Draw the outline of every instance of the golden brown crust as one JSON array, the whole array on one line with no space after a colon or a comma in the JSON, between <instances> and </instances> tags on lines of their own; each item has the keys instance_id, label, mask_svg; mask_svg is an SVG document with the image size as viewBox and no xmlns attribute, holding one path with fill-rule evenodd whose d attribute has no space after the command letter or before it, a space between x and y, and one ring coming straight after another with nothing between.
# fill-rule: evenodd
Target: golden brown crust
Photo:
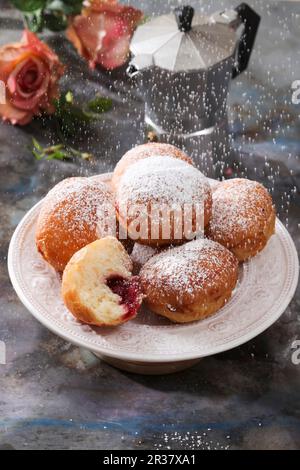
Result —
<instances>
[{"instance_id":1,"label":"golden brown crust","mask_svg":"<svg viewBox=\"0 0 300 470\"><path fill-rule=\"evenodd\" d=\"M140 274L141 283L147 306L153 311L168 318L173 321L182 323L202 319L214 313L226 303L236 285L238 277L238 261L230 251L217 243L206 239L193 241L177 248L172 248L152 257L142 268Z\"/></svg>"},{"instance_id":2,"label":"golden brown crust","mask_svg":"<svg viewBox=\"0 0 300 470\"><path fill-rule=\"evenodd\" d=\"M232 289L228 289L228 291L224 291L217 299L208 300L204 303L199 303L197 302L191 305L187 305L183 308L179 308L176 312L172 312L166 305L154 304L148 301L146 303L149 309L158 314L167 318L175 323L186 323L195 321L202 320L212 315L216 312L223 307L230 298L232 294Z\"/></svg>"},{"instance_id":3,"label":"golden brown crust","mask_svg":"<svg viewBox=\"0 0 300 470\"><path fill-rule=\"evenodd\" d=\"M83 247L101 237L105 226L101 222L99 214L99 209L102 204L107 204L114 208L114 197L112 191L105 183L88 178L75 177L66 179L57 184L47 195L44 199L38 220L36 232L36 244L38 250L46 260L58 271L63 271L66 265L74 253Z\"/></svg>"},{"instance_id":4,"label":"golden brown crust","mask_svg":"<svg viewBox=\"0 0 300 470\"><path fill-rule=\"evenodd\" d=\"M130 150L126 153L124 155L117 164L114 170L112 180L112 185L115 191L118 188L119 182L123 175L126 171L132 164L136 163L140 160L153 156L169 156L185 161L193 166L193 160L184 152L178 148L170 144L152 142L137 146Z\"/></svg>"},{"instance_id":5,"label":"golden brown crust","mask_svg":"<svg viewBox=\"0 0 300 470\"><path fill-rule=\"evenodd\" d=\"M240 262L243 262L259 253L266 245L268 241L274 233L275 229L276 216L275 211L271 213L269 218L266 222L264 229L261 233L257 233L255 238L246 242L243 242L229 249L235 254L235 255Z\"/></svg>"},{"instance_id":6,"label":"golden brown crust","mask_svg":"<svg viewBox=\"0 0 300 470\"><path fill-rule=\"evenodd\" d=\"M263 249L267 242L274 232L276 218L275 211L270 194L260 183L244 179L237 178L223 182L214 190L212 198L213 202L211 219L206 232L207 236L213 240L218 242L232 251L237 257L239 261L243 261L255 255Z\"/></svg>"}]
</instances>

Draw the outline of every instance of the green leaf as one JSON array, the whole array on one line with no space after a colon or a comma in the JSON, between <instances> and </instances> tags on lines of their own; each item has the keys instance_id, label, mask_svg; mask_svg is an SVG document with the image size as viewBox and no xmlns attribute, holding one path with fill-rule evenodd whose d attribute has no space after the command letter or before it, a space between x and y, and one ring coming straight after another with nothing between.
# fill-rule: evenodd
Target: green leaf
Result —
<instances>
[{"instance_id":1,"label":"green leaf","mask_svg":"<svg viewBox=\"0 0 300 470\"><path fill-rule=\"evenodd\" d=\"M45 147L43 150L44 153L46 154L50 154L52 153L60 150L63 149L63 144L56 144L58 145L54 145L49 147Z\"/></svg>"},{"instance_id":2,"label":"green leaf","mask_svg":"<svg viewBox=\"0 0 300 470\"><path fill-rule=\"evenodd\" d=\"M23 13L25 22L28 28L33 32L41 32L44 27L54 32L66 30L68 22L68 16L80 14L83 4L83 0L11 0L11 3L19 10Z\"/></svg>"},{"instance_id":3,"label":"green leaf","mask_svg":"<svg viewBox=\"0 0 300 470\"><path fill-rule=\"evenodd\" d=\"M32 141L34 148L41 152L43 151L43 148L35 138L32 138Z\"/></svg>"},{"instance_id":4,"label":"green leaf","mask_svg":"<svg viewBox=\"0 0 300 470\"><path fill-rule=\"evenodd\" d=\"M89 153L85 152L81 152L71 147L64 143L61 143L47 147L43 148L39 142L34 138L32 138L32 142L33 146L31 149L32 153L37 160L68 160L76 158L80 158L84 160L93 160L93 155Z\"/></svg>"},{"instance_id":5,"label":"green leaf","mask_svg":"<svg viewBox=\"0 0 300 470\"><path fill-rule=\"evenodd\" d=\"M113 104L111 99L106 97L96 96L93 100L89 101L87 105L87 109L93 113L99 114L110 111L111 109Z\"/></svg>"},{"instance_id":6,"label":"green leaf","mask_svg":"<svg viewBox=\"0 0 300 470\"><path fill-rule=\"evenodd\" d=\"M75 135L78 131L79 127L87 124L92 121L98 120L101 114L110 110L112 106L112 100L108 98L97 96L85 105L81 106L77 104L71 91L68 91L66 94L62 95L59 99L54 101L56 111L55 115L58 121L60 130L65 137L69 137Z\"/></svg>"},{"instance_id":7,"label":"green leaf","mask_svg":"<svg viewBox=\"0 0 300 470\"><path fill-rule=\"evenodd\" d=\"M49 12L45 11L43 16L44 22L44 26L51 31L56 32L63 31L66 29L67 25L67 18L65 14L61 12L56 11L54 12Z\"/></svg>"},{"instance_id":8,"label":"green leaf","mask_svg":"<svg viewBox=\"0 0 300 470\"><path fill-rule=\"evenodd\" d=\"M65 101L68 103L72 103L73 105L74 101L74 97L72 92L70 91L68 91L65 95Z\"/></svg>"},{"instance_id":9,"label":"green leaf","mask_svg":"<svg viewBox=\"0 0 300 470\"><path fill-rule=\"evenodd\" d=\"M91 120L91 117L87 116L84 112L81 107L77 105L74 102L73 94L71 92L67 92L65 95L61 95L59 99L54 101L56 109L55 115L58 120L59 126L61 131L63 135L67 137L75 135L78 131L79 126L88 122Z\"/></svg>"},{"instance_id":10,"label":"green leaf","mask_svg":"<svg viewBox=\"0 0 300 470\"><path fill-rule=\"evenodd\" d=\"M81 107L73 103L69 103L67 102L64 106L61 111L61 117L65 117L70 118L76 120L80 122L89 122L92 118L86 114Z\"/></svg>"},{"instance_id":11,"label":"green leaf","mask_svg":"<svg viewBox=\"0 0 300 470\"><path fill-rule=\"evenodd\" d=\"M40 153L35 150L36 149L32 149L32 152L36 159L39 160L43 159L44 156Z\"/></svg>"},{"instance_id":12,"label":"green leaf","mask_svg":"<svg viewBox=\"0 0 300 470\"><path fill-rule=\"evenodd\" d=\"M46 6L47 2L47 0L11 0L11 3L19 10L23 12L30 12L28 13L34 12L37 10L42 9Z\"/></svg>"},{"instance_id":13,"label":"green leaf","mask_svg":"<svg viewBox=\"0 0 300 470\"><path fill-rule=\"evenodd\" d=\"M65 151L57 151L50 154L46 157L46 160L62 160L71 158L70 154L69 156Z\"/></svg>"},{"instance_id":14,"label":"green leaf","mask_svg":"<svg viewBox=\"0 0 300 470\"><path fill-rule=\"evenodd\" d=\"M38 10L33 13L34 14L28 13L24 13L24 17L27 28L31 31L35 33L40 32L42 31L44 22L43 19L42 10Z\"/></svg>"},{"instance_id":15,"label":"green leaf","mask_svg":"<svg viewBox=\"0 0 300 470\"><path fill-rule=\"evenodd\" d=\"M83 6L84 0L61 0L64 4L70 7L79 8L79 7L82 8Z\"/></svg>"}]
</instances>

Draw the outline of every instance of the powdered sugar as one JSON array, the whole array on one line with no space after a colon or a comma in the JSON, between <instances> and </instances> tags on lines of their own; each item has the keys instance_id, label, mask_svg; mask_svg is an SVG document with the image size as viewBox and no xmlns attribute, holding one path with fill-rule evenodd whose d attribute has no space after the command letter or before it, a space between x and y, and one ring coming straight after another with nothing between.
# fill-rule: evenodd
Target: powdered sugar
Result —
<instances>
[{"instance_id":1,"label":"powdered sugar","mask_svg":"<svg viewBox=\"0 0 300 470\"><path fill-rule=\"evenodd\" d=\"M138 272L145 263L156 254L158 253L158 249L150 246L140 244L135 242L133 250L130 256L134 265L134 272Z\"/></svg>"},{"instance_id":2,"label":"powdered sugar","mask_svg":"<svg viewBox=\"0 0 300 470\"><path fill-rule=\"evenodd\" d=\"M227 270L237 265L233 255L226 249L217 243L207 239L200 239L189 242L179 247L169 249L151 258L142 269L141 273L143 280L155 289L158 281L164 291L176 292L179 301L183 295L189 294L191 297L195 291L200 289L204 291L211 287L222 277L226 276ZM224 262L225 257L229 263Z\"/></svg>"},{"instance_id":3,"label":"powdered sugar","mask_svg":"<svg viewBox=\"0 0 300 470\"><path fill-rule=\"evenodd\" d=\"M267 216L270 212L272 207L272 203L270 197L264 187L259 183L245 179L235 179L225 182L219 185L213 194L213 200L212 217L210 223L210 231L216 237L227 237L229 240L235 238L237 234L260 231L262 230Z\"/></svg>"},{"instance_id":4,"label":"powdered sugar","mask_svg":"<svg viewBox=\"0 0 300 470\"><path fill-rule=\"evenodd\" d=\"M209 184L203 174L193 166L181 160L172 157L157 155L137 162L129 167L121 179L117 195L119 200L125 201L130 204L133 203L146 204L150 201L170 205L178 205L189 204L195 201L199 204L210 190Z\"/></svg>"},{"instance_id":5,"label":"powdered sugar","mask_svg":"<svg viewBox=\"0 0 300 470\"><path fill-rule=\"evenodd\" d=\"M154 156L156 155L173 157L193 164L192 159L185 153L180 149L170 144L163 143L159 142L150 142L145 144L139 145L135 147L130 150L125 154L117 165L116 170L124 162L132 164L139 160Z\"/></svg>"},{"instance_id":6,"label":"powdered sugar","mask_svg":"<svg viewBox=\"0 0 300 470\"><path fill-rule=\"evenodd\" d=\"M45 198L40 217L41 222L46 216L48 228L52 224L55 233L55 225L58 223L64 226L64 230L66 235L65 243L82 236L84 237L87 230L95 231L98 225L102 225L99 219L99 207L105 204L109 204L114 205L114 200L109 188L105 183L82 177L74 177L62 181L51 190Z\"/></svg>"}]
</instances>

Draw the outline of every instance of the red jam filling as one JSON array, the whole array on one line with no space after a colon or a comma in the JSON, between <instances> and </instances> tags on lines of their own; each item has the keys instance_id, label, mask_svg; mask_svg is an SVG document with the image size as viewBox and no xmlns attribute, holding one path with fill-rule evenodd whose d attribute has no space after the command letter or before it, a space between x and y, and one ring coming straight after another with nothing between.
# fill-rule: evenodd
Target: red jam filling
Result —
<instances>
[{"instance_id":1,"label":"red jam filling","mask_svg":"<svg viewBox=\"0 0 300 470\"><path fill-rule=\"evenodd\" d=\"M125 312L122 318L124 321L135 316L141 304L142 300L141 289L139 284L139 280L138 276L134 276L129 279L122 278L121 276L113 276L106 280L107 285L112 292L117 295L121 298L120 305L124 306Z\"/></svg>"}]
</instances>

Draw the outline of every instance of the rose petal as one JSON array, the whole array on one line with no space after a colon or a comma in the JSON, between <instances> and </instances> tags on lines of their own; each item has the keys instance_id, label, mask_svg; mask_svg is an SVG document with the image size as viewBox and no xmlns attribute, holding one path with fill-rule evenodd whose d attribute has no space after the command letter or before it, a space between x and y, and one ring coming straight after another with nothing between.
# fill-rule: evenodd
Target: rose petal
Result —
<instances>
[{"instance_id":1,"label":"rose petal","mask_svg":"<svg viewBox=\"0 0 300 470\"><path fill-rule=\"evenodd\" d=\"M22 41L31 51L36 53L38 57L42 57L44 56L51 64L55 62L59 62L59 58L58 57L54 52L48 45L41 41L39 39L35 34L30 31L26 29L25 29L23 34Z\"/></svg>"},{"instance_id":2,"label":"rose petal","mask_svg":"<svg viewBox=\"0 0 300 470\"><path fill-rule=\"evenodd\" d=\"M43 81L41 86L37 91L32 93L27 96L22 95L22 94L17 92L16 95L11 98L11 103L15 106L20 109L27 110L31 110L36 107L39 103L40 100L47 92L48 87L49 83L49 73L47 73Z\"/></svg>"},{"instance_id":3,"label":"rose petal","mask_svg":"<svg viewBox=\"0 0 300 470\"><path fill-rule=\"evenodd\" d=\"M9 77L7 84L8 89L11 95L10 98L11 104L21 109L31 110L36 107L40 99L47 91L49 83L49 71L43 62L34 57L33 57L18 64ZM27 68L34 66L38 77L36 89L30 92L26 92L22 83L22 74L26 74Z\"/></svg>"},{"instance_id":4,"label":"rose petal","mask_svg":"<svg viewBox=\"0 0 300 470\"><path fill-rule=\"evenodd\" d=\"M8 121L12 123L13 124L17 124L24 125L28 123L32 120L33 114L28 112L29 111L23 111L18 109L13 106L8 102L4 103L6 104L0 104L0 114L2 118L3 121Z\"/></svg>"},{"instance_id":5,"label":"rose petal","mask_svg":"<svg viewBox=\"0 0 300 470\"><path fill-rule=\"evenodd\" d=\"M67 32L68 39L73 43L79 54L88 59L92 68L97 63L108 69L113 69L122 65L126 62L128 56L131 37L138 23L143 16L141 11L120 4L116 1L100 0L93 0L84 4L88 6L83 9L81 15L77 15L71 22Z\"/></svg>"},{"instance_id":6,"label":"rose petal","mask_svg":"<svg viewBox=\"0 0 300 470\"><path fill-rule=\"evenodd\" d=\"M107 69L114 69L123 65L126 61L128 56L128 52L130 41L130 36L125 36L121 39L115 41L114 45L110 45L110 47L103 50L98 56L97 62Z\"/></svg>"},{"instance_id":7,"label":"rose petal","mask_svg":"<svg viewBox=\"0 0 300 470\"><path fill-rule=\"evenodd\" d=\"M4 81L7 90L6 97L7 103L0 105L0 114L3 120L9 121L14 124L18 123L22 125L30 122L34 115L40 114L43 110L49 113L56 111L51 100L59 95L58 87L57 83L65 68L60 62L57 56L47 45L42 42L32 33L26 30L20 43L10 44L0 48L0 80Z\"/></svg>"},{"instance_id":8,"label":"rose petal","mask_svg":"<svg viewBox=\"0 0 300 470\"><path fill-rule=\"evenodd\" d=\"M23 60L17 64L15 68L14 68L7 81L7 85L9 90L12 94L16 92L18 77L21 74L25 74L28 68L34 66L36 69L39 77L41 77L41 73L45 73L45 67L42 63L42 62L36 59L35 57L29 56L29 57Z\"/></svg>"},{"instance_id":9,"label":"rose petal","mask_svg":"<svg viewBox=\"0 0 300 470\"><path fill-rule=\"evenodd\" d=\"M101 49L104 32L103 31L104 21L102 15L93 15L88 18L83 16L76 17L73 24L74 29L79 40L80 37L82 47L85 55L89 60L96 61L98 51Z\"/></svg>"}]
</instances>

